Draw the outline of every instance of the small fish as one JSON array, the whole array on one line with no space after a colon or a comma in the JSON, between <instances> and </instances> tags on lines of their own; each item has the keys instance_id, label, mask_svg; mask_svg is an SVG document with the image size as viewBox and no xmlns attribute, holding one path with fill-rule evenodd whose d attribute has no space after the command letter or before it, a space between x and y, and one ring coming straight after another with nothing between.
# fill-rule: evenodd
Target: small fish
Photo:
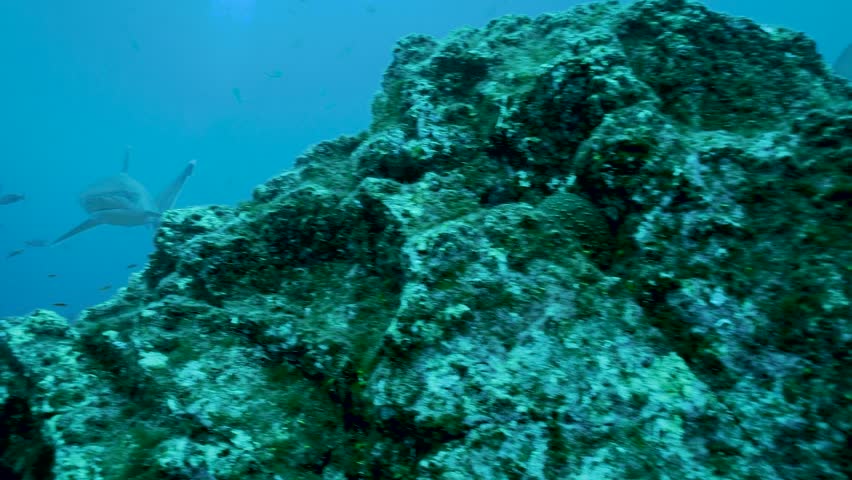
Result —
<instances>
[{"instance_id":1,"label":"small fish","mask_svg":"<svg viewBox=\"0 0 852 480\"><path fill-rule=\"evenodd\" d=\"M25 241L25 244L30 247L46 247L49 243L48 241L41 239L32 239Z\"/></svg>"},{"instance_id":2,"label":"small fish","mask_svg":"<svg viewBox=\"0 0 852 480\"><path fill-rule=\"evenodd\" d=\"M58 302L51 304L56 307L66 307L69 305L66 303L61 302Z\"/></svg>"},{"instance_id":3,"label":"small fish","mask_svg":"<svg viewBox=\"0 0 852 480\"><path fill-rule=\"evenodd\" d=\"M6 258L9 259L15 257L24 253L26 251L23 249L17 249L8 253Z\"/></svg>"},{"instance_id":4,"label":"small fish","mask_svg":"<svg viewBox=\"0 0 852 480\"><path fill-rule=\"evenodd\" d=\"M240 89L236 87L232 88L232 93L237 103L242 103L242 98Z\"/></svg>"},{"instance_id":5,"label":"small fish","mask_svg":"<svg viewBox=\"0 0 852 480\"><path fill-rule=\"evenodd\" d=\"M0 196L0 205L7 205L19 202L25 200L25 195L23 194L11 193Z\"/></svg>"},{"instance_id":6,"label":"small fish","mask_svg":"<svg viewBox=\"0 0 852 480\"><path fill-rule=\"evenodd\" d=\"M106 291L111 289L112 287L112 285L107 284L109 285L105 285L99 288L100 291Z\"/></svg>"},{"instance_id":7,"label":"small fish","mask_svg":"<svg viewBox=\"0 0 852 480\"><path fill-rule=\"evenodd\" d=\"M274 70L272 71L266 72L266 76L269 78L273 79L282 78L283 76L283 72L279 70Z\"/></svg>"},{"instance_id":8,"label":"small fish","mask_svg":"<svg viewBox=\"0 0 852 480\"><path fill-rule=\"evenodd\" d=\"M132 49L136 52L138 52L140 51L140 47L138 42L134 39L131 39L130 41L130 45Z\"/></svg>"},{"instance_id":9,"label":"small fish","mask_svg":"<svg viewBox=\"0 0 852 480\"><path fill-rule=\"evenodd\" d=\"M131 263L126 266L127 269L132 269L137 267L138 265L134 263Z\"/></svg>"},{"instance_id":10,"label":"small fish","mask_svg":"<svg viewBox=\"0 0 852 480\"><path fill-rule=\"evenodd\" d=\"M47 277L50 278L56 278L57 276L57 274L56 274L50 273L52 274L47 274Z\"/></svg>"},{"instance_id":11,"label":"small fish","mask_svg":"<svg viewBox=\"0 0 852 480\"><path fill-rule=\"evenodd\" d=\"M846 78L847 80L852 81L852 43L846 47L846 48L835 63L834 68L837 74L841 76Z\"/></svg>"}]
</instances>

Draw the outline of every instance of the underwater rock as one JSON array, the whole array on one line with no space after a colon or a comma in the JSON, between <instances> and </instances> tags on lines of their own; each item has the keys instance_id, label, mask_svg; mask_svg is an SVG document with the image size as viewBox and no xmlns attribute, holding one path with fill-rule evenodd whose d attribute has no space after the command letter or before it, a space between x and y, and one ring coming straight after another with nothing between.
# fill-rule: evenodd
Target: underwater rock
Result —
<instances>
[{"instance_id":1,"label":"underwater rock","mask_svg":"<svg viewBox=\"0 0 852 480\"><path fill-rule=\"evenodd\" d=\"M852 88L825 65L810 39L788 30L770 29L682 0L645 0L627 6L605 1L535 18L504 16L479 29L460 30L442 41L419 35L400 41L374 106L370 131L321 143L298 159L293 169L256 188L253 199L243 205L166 211L151 260L111 301L90 309L72 327L51 311L3 320L0 332L0 402L2 406L2 465L20 479L154 479L528 478L839 479L849 477L850 385L850 225L852 221Z\"/></svg>"}]
</instances>

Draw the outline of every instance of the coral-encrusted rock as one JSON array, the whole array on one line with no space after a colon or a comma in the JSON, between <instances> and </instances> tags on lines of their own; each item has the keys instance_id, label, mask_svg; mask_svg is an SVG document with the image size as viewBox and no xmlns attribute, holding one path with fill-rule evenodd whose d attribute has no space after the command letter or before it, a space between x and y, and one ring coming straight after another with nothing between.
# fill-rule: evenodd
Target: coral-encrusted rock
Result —
<instances>
[{"instance_id":1,"label":"coral-encrusted rock","mask_svg":"<svg viewBox=\"0 0 852 480\"><path fill-rule=\"evenodd\" d=\"M377 98L370 132L318 144L297 160L295 168L257 188L251 201L237 207L192 208L167 213L149 266L111 301L91 309L72 327L49 311L3 320L0 341L0 401L2 405L2 474L21 479L342 479L346 478L537 479L845 479L852 475L849 459L852 250L852 88L826 68L807 37L719 14L684 0L645 0L626 6L607 1L533 19L511 16L437 40L417 35L401 40Z\"/></svg>"}]
</instances>

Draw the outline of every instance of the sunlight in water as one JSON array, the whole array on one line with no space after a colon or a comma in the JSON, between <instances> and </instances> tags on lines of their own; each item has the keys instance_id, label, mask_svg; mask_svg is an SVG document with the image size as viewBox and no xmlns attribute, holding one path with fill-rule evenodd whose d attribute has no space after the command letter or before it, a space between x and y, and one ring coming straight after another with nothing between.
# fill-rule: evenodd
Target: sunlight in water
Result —
<instances>
[{"instance_id":1,"label":"sunlight in water","mask_svg":"<svg viewBox=\"0 0 852 480\"><path fill-rule=\"evenodd\" d=\"M211 0L212 12L214 16L227 18L244 23L250 23L253 18L256 0Z\"/></svg>"}]
</instances>

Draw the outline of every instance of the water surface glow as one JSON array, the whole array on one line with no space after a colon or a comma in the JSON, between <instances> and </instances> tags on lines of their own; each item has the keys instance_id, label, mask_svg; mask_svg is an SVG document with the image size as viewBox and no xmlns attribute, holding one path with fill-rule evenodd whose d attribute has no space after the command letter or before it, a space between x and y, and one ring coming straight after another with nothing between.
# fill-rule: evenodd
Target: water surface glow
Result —
<instances>
[{"instance_id":1,"label":"water surface glow","mask_svg":"<svg viewBox=\"0 0 852 480\"><path fill-rule=\"evenodd\" d=\"M211 0L212 12L214 16L227 18L246 24L251 23L254 13L256 0Z\"/></svg>"}]
</instances>

